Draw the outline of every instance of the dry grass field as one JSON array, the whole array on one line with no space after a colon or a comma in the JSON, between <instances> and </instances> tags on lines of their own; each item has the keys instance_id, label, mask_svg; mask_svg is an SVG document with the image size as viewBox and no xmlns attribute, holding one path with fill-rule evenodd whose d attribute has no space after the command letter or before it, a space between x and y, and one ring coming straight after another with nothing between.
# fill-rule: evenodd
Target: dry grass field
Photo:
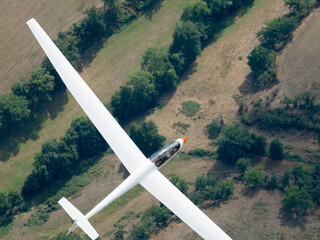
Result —
<instances>
[{"instance_id":1,"label":"dry grass field","mask_svg":"<svg viewBox=\"0 0 320 240\"><path fill-rule=\"evenodd\" d=\"M30 71L39 66L44 56L40 51L40 47L36 41L25 23L31 18L35 18L42 26L52 38L56 38L58 32L66 30L75 22L83 17L83 11L94 4L99 6L103 3L99 0L68 0L70 1L56 0L49 1L33 0L24 1L16 0L2 0L0 3L0 63L0 93L2 93L10 91L12 84L21 80L21 78L25 78L30 75Z\"/></svg>"},{"instance_id":2,"label":"dry grass field","mask_svg":"<svg viewBox=\"0 0 320 240\"><path fill-rule=\"evenodd\" d=\"M287 12L282 0L256 0L253 6L231 26L224 30L219 39L204 49L195 66L174 91L161 98L162 105L145 119L155 121L161 134L166 136L168 141L182 136L171 126L179 122L190 124L185 134L188 138L184 151L199 147L213 149L203 131L204 126L220 113L227 124L235 120L238 107L233 96L239 93L239 87L245 80L250 70L247 64L246 57L258 42L255 36L265 21L282 15ZM169 44L174 26L186 1L166 0L159 12L155 14L151 20L141 17L126 29L108 40L88 68L84 69L82 76L104 102L108 101L113 92L126 80L128 75L139 68L142 54L148 46ZM268 191L250 192L243 196L247 189L241 184L236 184L236 191L231 200L217 207L203 209L209 216L234 239L320 239L319 218L319 210L315 209L314 214L305 218L295 219L282 213L281 208L282 193L277 191ZM38 139L29 141L21 145L19 154L0 164L0 187L21 187L24 179L31 169L32 155L41 148L41 144L48 139L62 137L73 118L83 114L73 99L69 95L69 101L55 119L48 119L39 133ZM96 164L104 172L70 199L82 212L86 212L122 181L124 176L119 160L113 155L107 154ZM61 209L52 213L48 222L41 226L25 227L24 224L37 207L35 205L31 212L20 214L14 221L11 233L2 238L6 240L25 239L47 239L71 227L71 222L66 213ZM114 225L121 217L130 212L137 214L158 201L148 193L135 188L130 191L137 194L133 197L126 195L122 197L130 199L129 203L103 211L93 218L92 222L102 239L113 239L113 235L107 234L114 229ZM160 170L167 176L172 172L191 182L204 172L216 176L232 177L232 170L218 162L205 158L184 160L177 157ZM152 236L152 240L173 239L201 239L187 226L181 222L173 221L156 236ZM187 117L180 111L182 102L189 100L197 101L201 106L199 111L194 117ZM281 172L294 163L286 161L275 164L265 159L258 164L268 170L277 167ZM130 217L129 224L137 221Z\"/></svg>"},{"instance_id":3,"label":"dry grass field","mask_svg":"<svg viewBox=\"0 0 320 240\"><path fill-rule=\"evenodd\" d=\"M167 95L165 101L166 105L147 118L154 121L159 127L160 133L164 135L169 139L173 139L179 136L172 128L173 124L179 122L190 124L187 132L188 142L186 149L201 147L202 148L209 148L210 141L203 132L205 125L211 123L212 119L217 118L220 112L226 124L235 120L237 114L238 106L233 97L239 93L239 87L245 80L250 71L246 58L254 47L259 42L255 37L257 33L266 21L282 15L287 11L281 0L276 0L260 1L258 0L250 10L242 17L236 20L234 24L223 31L222 36L214 43L203 50L201 55L196 62L196 66L191 74L185 77L174 92ZM189 100L197 102L201 105L200 110L194 117L187 117L183 114L179 112L182 103ZM240 61L239 57L243 58Z\"/></svg>"},{"instance_id":4,"label":"dry grass field","mask_svg":"<svg viewBox=\"0 0 320 240\"><path fill-rule=\"evenodd\" d=\"M316 99L317 103L320 103L319 93L320 91L320 38L320 9L318 8L307 17L302 24L296 31L294 41L290 44L287 47L280 57L279 66L279 77L280 81L279 88L279 95L285 95L291 97L293 97L306 91L310 91L312 95L317 97Z\"/></svg>"}]
</instances>

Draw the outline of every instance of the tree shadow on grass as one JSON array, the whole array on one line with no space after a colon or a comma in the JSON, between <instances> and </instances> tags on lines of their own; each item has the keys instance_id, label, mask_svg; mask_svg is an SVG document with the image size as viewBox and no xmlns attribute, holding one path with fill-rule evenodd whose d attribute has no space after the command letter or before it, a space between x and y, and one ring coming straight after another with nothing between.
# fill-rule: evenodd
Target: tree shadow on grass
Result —
<instances>
[{"instance_id":1,"label":"tree shadow on grass","mask_svg":"<svg viewBox=\"0 0 320 240\"><path fill-rule=\"evenodd\" d=\"M91 47L88 49L81 55L79 63L76 67L76 69L80 72L84 71L83 70L83 68L89 67L92 62L95 58L100 50L103 48L104 44L104 42L106 42L108 38L105 38L97 42Z\"/></svg>"},{"instance_id":2,"label":"tree shadow on grass","mask_svg":"<svg viewBox=\"0 0 320 240\"><path fill-rule=\"evenodd\" d=\"M287 210L282 207L279 211L279 218L281 221L281 225L290 227L291 228L297 228L297 227L301 229L301 231L305 231L306 229L305 225L309 222L308 221L306 217L306 215L297 215Z\"/></svg>"},{"instance_id":3,"label":"tree shadow on grass","mask_svg":"<svg viewBox=\"0 0 320 240\"><path fill-rule=\"evenodd\" d=\"M68 101L67 94L65 90L61 90L52 96L52 101L48 102L44 105L38 107L38 109L34 112L32 117L28 120L23 122L23 124L17 125L13 128L1 134L0 141L0 161L6 161L12 157L17 155L19 152L20 146L19 148L20 143L24 143L29 140L37 140L39 137L38 133L42 128L43 123L50 117L51 119L55 119L59 112L63 111L65 105Z\"/></svg>"},{"instance_id":4,"label":"tree shadow on grass","mask_svg":"<svg viewBox=\"0 0 320 240\"><path fill-rule=\"evenodd\" d=\"M159 11L159 10L163 5L163 1L165 0L158 0L154 1L154 2L151 7L149 7L144 10L144 14L147 19L152 20L153 15Z\"/></svg>"},{"instance_id":5,"label":"tree shadow on grass","mask_svg":"<svg viewBox=\"0 0 320 240\"><path fill-rule=\"evenodd\" d=\"M12 228L12 223L14 218L14 214L10 213L6 215L0 217L0 238L8 234L9 234L9 233Z\"/></svg>"},{"instance_id":6,"label":"tree shadow on grass","mask_svg":"<svg viewBox=\"0 0 320 240\"><path fill-rule=\"evenodd\" d=\"M256 93L256 89L253 86L253 80L254 82L253 78L252 73L251 71L246 77L244 82L239 86L239 90L241 94L246 95Z\"/></svg>"}]
</instances>

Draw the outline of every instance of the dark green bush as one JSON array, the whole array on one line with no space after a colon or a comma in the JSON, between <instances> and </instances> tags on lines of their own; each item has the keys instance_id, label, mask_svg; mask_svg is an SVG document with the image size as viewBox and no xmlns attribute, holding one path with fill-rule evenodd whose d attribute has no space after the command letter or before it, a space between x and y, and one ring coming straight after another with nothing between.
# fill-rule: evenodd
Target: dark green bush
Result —
<instances>
[{"instance_id":1,"label":"dark green bush","mask_svg":"<svg viewBox=\"0 0 320 240\"><path fill-rule=\"evenodd\" d=\"M222 127L221 123L222 122L217 119L213 119L211 123L206 126L206 131L208 135L209 139L214 139L218 137L220 133Z\"/></svg>"},{"instance_id":2,"label":"dark green bush","mask_svg":"<svg viewBox=\"0 0 320 240\"><path fill-rule=\"evenodd\" d=\"M200 148L195 148L197 149L193 149L188 152L188 154L192 156L196 156L200 157L209 156L211 152L208 150L207 150Z\"/></svg>"},{"instance_id":3,"label":"dark green bush","mask_svg":"<svg viewBox=\"0 0 320 240\"><path fill-rule=\"evenodd\" d=\"M264 175L261 170L262 169L257 167L253 167L248 169L245 175L245 180L249 187L255 189L257 189L263 187L264 181L265 176Z\"/></svg>"},{"instance_id":4,"label":"dark green bush","mask_svg":"<svg viewBox=\"0 0 320 240\"><path fill-rule=\"evenodd\" d=\"M281 142L279 140L275 139L270 143L269 151L270 157L273 159L278 160L282 160L284 158L283 151L283 146Z\"/></svg>"}]
</instances>

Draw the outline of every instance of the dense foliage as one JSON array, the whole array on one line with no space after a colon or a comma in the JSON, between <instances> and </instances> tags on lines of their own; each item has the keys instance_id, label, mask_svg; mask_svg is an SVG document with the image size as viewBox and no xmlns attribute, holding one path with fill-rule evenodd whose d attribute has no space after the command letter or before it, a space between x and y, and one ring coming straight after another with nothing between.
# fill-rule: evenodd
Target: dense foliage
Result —
<instances>
[{"instance_id":1,"label":"dense foliage","mask_svg":"<svg viewBox=\"0 0 320 240\"><path fill-rule=\"evenodd\" d=\"M320 104L314 104L315 97L310 94L308 91L293 98L286 97L285 96L281 102L284 105L281 105L277 108L271 109L263 105L260 101L256 102L250 110L243 109L239 112L241 115L241 119L245 124L250 125L256 124L262 129L272 129L276 128L287 129L293 128L299 130L306 130L311 131L318 132L320 128Z\"/></svg>"},{"instance_id":2,"label":"dense foliage","mask_svg":"<svg viewBox=\"0 0 320 240\"><path fill-rule=\"evenodd\" d=\"M166 138L158 133L158 129L156 125L153 121L147 121L149 122L144 122L139 125L133 124L130 128L130 137L144 154L145 156L149 157L163 146L163 142L164 142Z\"/></svg>"},{"instance_id":3,"label":"dense foliage","mask_svg":"<svg viewBox=\"0 0 320 240\"><path fill-rule=\"evenodd\" d=\"M206 129L205 129L207 134L209 138L210 139L214 139L218 137L221 131L222 126L221 121L220 121L217 119L213 119L211 123L207 125L206 124Z\"/></svg>"},{"instance_id":4,"label":"dense foliage","mask_svg":"<svg viewBox=\"0 0 320 240\"><path fill-rule=\"evenodd\" d=\"M314 168L311 173L309 169L303 168L301 164L296 164L292 170L291 175L293 179L293 184L288 186L284 188L285 193L285 197L282 201L284 208L297 214L302 214L306 213L309 208L314 204L320 205L319 199L320 195L320 164L318 163Z\"/></svg>"},{"instance_id":5,"label":"dense foliage","mask_svg":"<svg viewBox=\"0 0 320 240\"><path fill-rule=\"evenodd\" d=\"M221 132L223 136L217 141L218 149L217 151L218 155L218 159L226 163L230 164L234 164L238 159L246 156L251 153L252 154L263 155L265 152L266 145L264 137L252 134L246 129L237 124L233 125L224 125Z\"/></svg>"},{"instance_id":6,"label":"dense foliage","mask_svg":"<svg viewBox=\"0 0 320 240\"><path fill-rule=\"evenodd\" d=\"M276 18L270 21L266 22L264 27L256 34L261 44L255 47L248 57L248 62L253 74L253 87L257 90L269 85L277 80L275 52L274 51L278 52L284 48L288 41L292 40L292 33L297 27L300 21L306 16L307 16L315 4L315 0L284 0L285 4L290 8L290 13L280 18Z\"/></svg>"},{"instance_id":7,"label":"dense foliage","mask_svg":"<svg viewBox=\"0 0 320 240\"><path fill-rule=\"evenodd\" d=\"M269 150L270 157L276 160L282 160L284 157L283 150L283 146L281 142L277 139L275 139L270 143Z\"/></svg>"},{"instance_id":8,"label":"dense foliage","mask_svg":"<svg viewBox=\"0 0 320 240\"><path fill-rule=\"evenodd\" d=\"M24 196L33 194L39 191L44 187L60 179L63 179L69 176L79 164L81 159L96 157L107 149L107 144L100 134L88 118L81 117L76 119L71 123L71 127L60 141L52 139L43 144L41 152L36 153L34 157L35 161L33 164L34 168L26 180L23 187L22 192Z\"/></svg>"},{"instance_id":9,"label":"dense foliage","mask_svg":"<svg viewBox=\"0 0 320 240\"><path fill-rule=\"evenodd\" d=\"M8 211L13 209L15 207L22 202L22 198L19 192L15 190L9 189L1 189L0 192L0 216L4 214Z\"/></svg>"}]
</instances>

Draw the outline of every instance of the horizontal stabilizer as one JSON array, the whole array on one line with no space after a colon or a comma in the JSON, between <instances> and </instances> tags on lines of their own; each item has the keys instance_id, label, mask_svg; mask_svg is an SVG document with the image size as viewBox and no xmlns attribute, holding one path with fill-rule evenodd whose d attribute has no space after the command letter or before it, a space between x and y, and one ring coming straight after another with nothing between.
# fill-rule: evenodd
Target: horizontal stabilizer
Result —
<instances>
[{"instance_id":1,"label":"horizontal stabilizer","mask_svg":"<svg viewBox=\"0 0 320 240\"><path fill-rule=\"evenodd\" d=\"M95 230L90 223L82 213L75 207L65 198L63 196L58 202L62 207L70 216L72 219L76 221L74 225L70 228L69 232L71 232L76 229L77 225L78 226L93 240L99 237L99 235Z\"/></svg>"}]
</instances>

